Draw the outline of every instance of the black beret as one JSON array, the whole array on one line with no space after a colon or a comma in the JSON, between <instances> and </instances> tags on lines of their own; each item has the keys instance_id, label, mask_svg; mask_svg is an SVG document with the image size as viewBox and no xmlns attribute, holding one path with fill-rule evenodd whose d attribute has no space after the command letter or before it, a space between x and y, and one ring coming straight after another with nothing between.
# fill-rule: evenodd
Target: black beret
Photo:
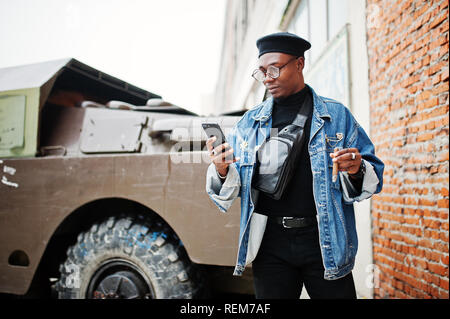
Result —
<instances>
[{"instance_id":1,"label":"black beret","mask_svg":"<svg viewBox=\"0 0 450 319\"><path fill-rule=\"evenodd\" d=\"M256 44L259 51L258 59L262 55L266 53L273 52L279 52L289 54L297 57L304 56L305 51L311 48L311 44L307 41L300 37L294 34L287 32L279 32L264 36L257 40Z\"/></svg>"}]
</instances>

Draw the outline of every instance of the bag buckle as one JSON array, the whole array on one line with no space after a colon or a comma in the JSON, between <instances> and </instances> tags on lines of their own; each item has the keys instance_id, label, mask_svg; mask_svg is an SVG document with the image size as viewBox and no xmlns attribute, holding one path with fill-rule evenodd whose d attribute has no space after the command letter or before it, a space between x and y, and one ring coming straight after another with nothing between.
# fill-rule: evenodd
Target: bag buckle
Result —
<instances>
[{"instance_id":1,"label":"bag buckle","mask_svg":"<svg viewBox=\"0 0 450 319\"><path fill-rule=\"evenodd\" d=\"M282 220L282 224L284 228L294 228L290 226L287 226L285 223L286 220L292 220L295 218L293 217L283 217Z\"/></svg>"}]
</instances>

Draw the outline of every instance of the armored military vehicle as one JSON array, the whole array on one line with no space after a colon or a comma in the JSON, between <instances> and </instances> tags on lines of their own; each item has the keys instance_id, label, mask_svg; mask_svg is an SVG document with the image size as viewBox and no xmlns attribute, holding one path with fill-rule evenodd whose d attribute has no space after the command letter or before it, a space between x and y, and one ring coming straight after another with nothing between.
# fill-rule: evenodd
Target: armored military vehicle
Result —
<instances>
[{"instance_id":1,"label":"armored military vehicle","mask_svg":"<svg viewBox=\"0 0 450 319\"><path fill-rule=\"evenodd\" d=\"M209 162L205 147L206 137L201 128L201 122L217 121L226 131L240 118L235 116L201 117L185 109L163 101L159 95L143 90L73 59L64 59L30 65L0 69L0 253L0 293L29 296L55 296L61 298L196 298L217 292L252 293L250 276L239 278L231 276L237 250L239 219L239 205L238 200L227 215L220 213L205 193L205 174Z\"/></svg>"}]
</instances>

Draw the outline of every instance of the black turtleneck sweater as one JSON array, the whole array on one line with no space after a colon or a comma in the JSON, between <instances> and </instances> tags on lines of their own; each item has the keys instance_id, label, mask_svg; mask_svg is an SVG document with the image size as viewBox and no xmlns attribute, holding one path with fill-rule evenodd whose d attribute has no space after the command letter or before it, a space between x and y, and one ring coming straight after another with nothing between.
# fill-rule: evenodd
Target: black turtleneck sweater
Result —
<instances>
[{"instance_id":1,"label":"black turtleneck sweater","mask_svg":"<svg viewBox=\"0 0 450 319\"><path fill-rule=\"evenodd\" d=\"M258 213L270 216L292 216L301 217L316 216L316 211L313 193L313 184L311 166L308 145L310 134L312 111L306 123L304 134L305 134L305 142L293 176L282 196L279 200L275 200L268 196L264 192L260 192L256 206L256 210ZM310 103L312 103L312 93L306 85L302 90L283 99L274 99L274 103L272 113L272 128L276 128L279 130L292 123L304 101L307 93L311 96Z\"/></svg>"}]
</instances>

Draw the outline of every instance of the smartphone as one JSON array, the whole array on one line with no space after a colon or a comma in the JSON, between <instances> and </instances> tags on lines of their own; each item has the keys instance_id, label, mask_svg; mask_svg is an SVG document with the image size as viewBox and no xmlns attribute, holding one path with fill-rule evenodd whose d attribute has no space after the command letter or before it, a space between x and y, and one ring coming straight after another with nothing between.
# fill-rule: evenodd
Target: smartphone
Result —
<instances>
[{"instance_id":1,"label":"smartphone","mask_svg":"<svg viewBox=\"0 0 450 319\"><path fill-rule=\"evenodd\" d=\"M208 138L213 137L211 136L216 136L216 142L215 140L212 145L214 149L215 148L220 145L226 142L225 134L223 132L221 128L218 123L202 123L202 126ZM224 153L225 149L221 151ZM234 155L233 153L233 157L234 159Z\"/></svg>"}]
</instances>

